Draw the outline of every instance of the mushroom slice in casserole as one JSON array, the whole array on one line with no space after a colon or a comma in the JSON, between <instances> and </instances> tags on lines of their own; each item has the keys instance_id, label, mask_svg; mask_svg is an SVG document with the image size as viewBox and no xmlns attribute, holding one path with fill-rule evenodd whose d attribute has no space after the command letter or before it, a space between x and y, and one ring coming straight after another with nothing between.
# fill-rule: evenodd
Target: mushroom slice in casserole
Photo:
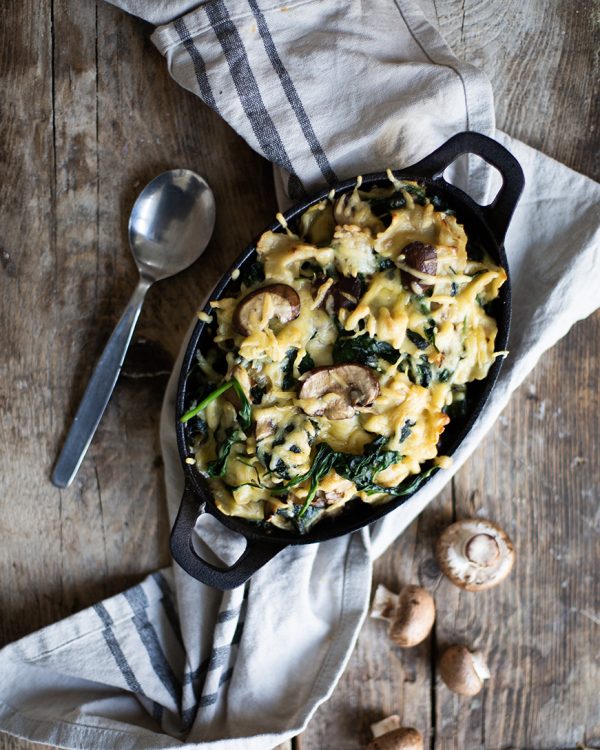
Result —
<instances>
[{"instance_id":1,"label":"mushroom slice in casserole","mask_svg":"<svg viewBox=\"0 0 600 750\"><path fill-rule=\"evenodd\" d=\"M210 302L217 319L212 349L198 354L204 383L182 420L190 423L188 432L197 467L209 479L217 505L225 514L304 533L321 518L340 513L351 500L375 504L412 493L432 472L450 460L437 454L440 436L454 414L464 408L467 383L485 378L497 354L494 350L497 327L487 305L497 297L507 273L475 245L469 245L465 230L451 211L442 210L419 183L394 180L389 189L355 190L335 199L322 200L305 211L295 225L296 234L281 219L283 232L265 232L257 243L257 262L242 276L238 293Z\"/></svg>"}]
</instances>

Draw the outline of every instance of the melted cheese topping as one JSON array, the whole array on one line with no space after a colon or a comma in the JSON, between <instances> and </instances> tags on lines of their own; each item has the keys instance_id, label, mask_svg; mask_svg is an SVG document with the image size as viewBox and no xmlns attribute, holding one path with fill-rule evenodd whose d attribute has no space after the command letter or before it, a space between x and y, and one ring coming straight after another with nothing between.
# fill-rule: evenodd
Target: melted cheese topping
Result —
<instances>
[{"instance_id":1,"label":"melted cheese topping","mask_svg":"<svg viewBox=\"0 0 600 750\"><path fill-rule=\"evenodd\" d=\"M192 442L197 466L209 476L217 506L225 513L302 532L321 517L337 513L352 499L378 504L401 493L432 462L446 466L449 459L437 455L440 436L450 420L449 409L465 398L465 384L485 377L495 357L496 321L486 312L486 304L496 298L507 273L488 258L468 258L466 233L453 214L437 209L417 183L393 183L395 187L363 193L357 189L334 202L332 197L308 209L298 222L302 235L295 235L285 224L283 232L265 232L256 246L265 281L244 285L237 295L210 302L216 317L215 352L199 356L200 367L210 381L207 392L234 378L251 407L251 424L242 424L240 395L231 389L207 403ZM322 414L337 395L299 396L300 387L315 368L345 362L367 366L379 384L379 394L366 406L356 406L352 417L332 420ZM282 325L276 314L277 296L268 292L249 303L246 332L241 333L235 317L246 295L269 284L284 284L294 289L301 303L295 318ZM435 249L434 271L411 267L403 251L410 243L424 243ZM217 378L218 360L228 371Z\"/></svg>"}]
</instances>

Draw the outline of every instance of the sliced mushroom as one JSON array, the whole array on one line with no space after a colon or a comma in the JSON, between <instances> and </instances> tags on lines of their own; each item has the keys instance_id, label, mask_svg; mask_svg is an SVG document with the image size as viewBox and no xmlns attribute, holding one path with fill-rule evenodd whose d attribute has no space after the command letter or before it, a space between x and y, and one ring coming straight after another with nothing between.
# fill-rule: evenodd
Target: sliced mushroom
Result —
<instances>
[{"instance_id":1,"label":"sliced mushroom","mask_svg":"<svg viewBox=\"0 0 600 750\"><path fill-rule=\"evenodd\" d=\"M268 418L260 418L256 420L255 431L255 438L257 442L258 442L274 434L276 430L276 426L272 420Z\"/></svg>"},{"instance_id":2,"label":"sliced mushroom","mask_svg":"<svg viewBox=\"0 0 600 750\"><path fill-rule=\"evenodd\" d=\"M325 300L325 308L328 313L333 316L341 309L353 310L357 306L361 291L361 283L359 277L346 276L342 276L335 282L329 290Z\"/></svg>"},{"instance_id":3,"label":"sliced mushroom","mask_svg":"<svg viewBox=\"0 0 600 750\"><path fill-rule=\"evenodd\" d=\"M421 587L414 585L408 585L402 588L399 595L394 594L379 584L376 590L371 609L371 617L387 620L390 624L390 637L399 647L410 648L422 642L430 634L435 618L435 603L430 593Z\"/></svg>"},{"instance_id":4,"label":"sliced mushroom","mask_svg":"<svg viewBox=\"0 0 600 750\"><path fill-rule=\"evenodd\" d=\"M388 719L371 726L374 738L367 747L367 750L424 750L424 744L422 735L415 729L411 727L398 727L377 735L377 727L389 721ZM396 716L389 718L399 722L399 718Z\"/></svg>"},{"instance_id":5,"label":"sliced mushroom","mask_svg":"<svg viewBox=\"0 0 600 750\"><path fill-rule=\"evenodd\" d=\"M295 289L285 284L271 284L253 291L244 297L236 306L233 316L233 326L243 335L249 335L263 317L265 308L265 303L270 302L272 307L270 311L269 319L277 318L282 325L298 317L301 305L299 296Z\"/></svg>"},{"instance_id":6,"label":"sliced mushroom","mask_svg":"<svg viewBox=\"0 0 600 750\"><path fill-rule=\"evenodd\" d=\"M457 522L446 528L437 541L436 546L436 558L443 573L457 586L468 591L481 591L497 585L507 577L513 567L515 556L513 543L503 529L493 522L483 519L466 519Z\"/></svg>"},{"instance_id":7,"label":"sliced mushroom","mask_svg":"<svg viewBox=\"0 0 600 750\"><path fill-rule=\"evenodd\" d=\"M442 655L439 665L441 677L450 690L464 696L473 696L480 692L484 685L484 681L490 677L490 673L482 653L478 651L472 652L462 645L453 645L446 649Z\"/></svg>"},{"instance_id":8,"label":"sliced mushroom","mask_svg":"<svg viewBox=\"0 0 600 750\"><path fill-rule=\"evenodd\" d=\"M421 273L434 276L437 270L437 254L435 248L429 244L416 241L411 243L402 249L402 253L404 256L404 264ZM401 279L405 286L419 293L431 288L431 284L403 270L401 273Z\"/></svg>"},{"instance_id":9,"label":"sliced mushroom","mask_svg":"<svg viewBox=\"0 0 600 750\"><path fill-rule=\"evenodd\" d=\"M322 299L318 307L324 307L328 314L334 317L341 308L352 310L357 306L361 293L361 283L359 277L345 276L340 276L338 280L334 282L333 279L329 282L329 286L324 294L321 291ZM326 277L320 276L314 279L312 286L312 295L315 300L319 292L327 282Z\"/></svg>"},{"instance_id":10,"label":"sliced mushroom","mask_svg":"<svg viewBox=\"0 0 600 750\"><path fill-rule=\"evenodd\" d=\"M370 406L379 394L379 386L377 378L373 370L367 366L351 363L344 363L337 365L318 367L308 372L300 389L299 398L310 402L303 406L304 411L311 416L324 416L332 420L348 419L354 415L356 407Z\"/></svg>"}]
</instances>

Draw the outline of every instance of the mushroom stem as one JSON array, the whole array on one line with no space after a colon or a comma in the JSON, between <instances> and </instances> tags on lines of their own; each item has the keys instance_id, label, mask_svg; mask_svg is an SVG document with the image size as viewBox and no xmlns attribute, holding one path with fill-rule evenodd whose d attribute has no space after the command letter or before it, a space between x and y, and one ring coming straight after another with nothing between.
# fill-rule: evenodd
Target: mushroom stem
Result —
<instances>
[{"instance_id":1,"label":"mushroom stem","mask_svg":"<svg viewBox=\"0 0 600 750\"><path fill-rule=\"evenodd\" d=\"M381 619L389 621L396 607L399 596L390 591L382 584L378 584L373 599L370 612L370 617L377 619Z\"/></svg>"},{"instance_id":2,"label":"mushroom stem","mask_svg":"<svg viewBox=\"0 0 600 750\"><path fill-rule=\"evenodd\" d=\"M456 585L469 591L485 590L498 584L509 574L513 566L515 556L514 547L509 537L496 523L483 519L466 519L456 522L443 531L436 544L436 558L443 573Z\"/></svg>"},{"instance_id":3,"label":"mushroom stem","mask_svg":"<svg viewBox=\"0 0 600 750\"><path fill-rule=\"evenodd\" d=\"M400 718L396 713L375 723L370 726L373 738L379 737L395 729L399 729L401 726L401 722Z\"/></svg>"},{"instance_id":4,"label":"mushroom stem","mask_svg":"<svg viewBox=\"0 0 600 750\"><path fill-rule=\"evenodd\" d=\"M486 533L480 533L471 537L467 542L465 546L465 555L471 562L484 567L488 567L495 563L500 554L499 546L494 537Z\"/></svg>"}]
</instances>

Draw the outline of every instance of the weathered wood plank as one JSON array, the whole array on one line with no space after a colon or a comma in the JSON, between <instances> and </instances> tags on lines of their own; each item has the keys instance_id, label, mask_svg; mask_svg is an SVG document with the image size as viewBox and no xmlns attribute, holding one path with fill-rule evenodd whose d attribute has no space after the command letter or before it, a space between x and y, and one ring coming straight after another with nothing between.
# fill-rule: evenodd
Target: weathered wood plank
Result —
<instances>
[{"instance_id":1,"label":"weathered wood plank","mask_svg":"<svg viewBox=\"0 0 600 750\"><path fill-rule=\"evenodd\" d=\"M61 560L57 552L60 523L57 503L48 502L47 479L38 468L49 460L52 450L47 436L52 432L50 353L47 340L39 333L45 329L51 298L51 282L54 274L55 224L55 183L53 135L52 52L48 3L33 3L7 9L0 29L2 64L2 107L0 111L3 170L0 192L2 243L0 251L0 306L3 325L0 365L0 433L3 449L0 453L0 474L4 490L0 495L0 523L3 543L0 547L0 641L5 642L24 632L29 620L31 628L61 616L55 605Z\"/></svg>"},{"instance_id":2,"label":"weathered wood plank","mask_svg":"<svg viewBox=\"0 0 600 750\"><path fill-rule=\"evenodd\" d=\"M413 649L402 649L389 640L386 623L368 618L364 625L346 671L329 701L319 708L313 720L301 737L300 748L304 750L331 747L341 750L354 750L365 747L371 739L370 725L392 714L398 714L404 725L416 727L423 735L428 747L433 738L435 700L432 694L432 678L436 677L434 664L436 628L431 637ZM452 501L449 487L425 511L375 564L373 580L373 590L380 583L397 593L403 585L418 584L430 590L436 598L440 574L434 559L431 541L452 518Z\"/></svg>"},{"instance_id":3,"label":"weathered wood plank","mask_svg":"<svg viewBox=\"0 0 600 750\"><path fill-rule=\"evenodd\" d=\"M52 427L48 345L39 334L46 324L55 259L55 176L53 130L52 63L52 37L50 31L50 2L25 2L5 10L0 30L0 95L4 105L0 109L3 178L0 182L0 224L3 230L0 251L0 320L4 321L0 365L0 441L4 449L0 453L0 474L3 490L0 494L0 613L0 643L4 643L45 622L61 617L56 583L60 578L60 558L56 553L59 518L56 504L48 501L47 478L35 468L50 459L48 435ZM1 750L34 749L43 747L22 742L2 734L0 738Z\"/></svg>"},{"instance_id":4,"label":"weathered wood plank","mask_svg":"<svg viewBox=\"0 0 600 750\"><path fill-rule=\"evenodd\" d=\"M469 712L469 701L453 699L440 689L440 721L447 735L466 737L464 725L468 718L475 736L482 739L482 747L574 747L576 743L600 737L600 711L597 693L591 686L600 684L600 667L594 655L600 654L600 582L596 573L600 556L600 470L596 459L600 437L598 420L585 418L598 412L599 400L596 375L600 360L597 344L600 333L600 314L578 325L571 335L547 354L525 386L516 394L500 426L498 440L485 443L471 462L470 472L458 475L456 491L456 515L471 515L473 510L498 520L515 540L519 562L512 577L498 589L478 594L448 592L448 601L455 601L454 614L440 621L444 637L483 647L490 655L491 681L482 697L474 700L478 710ZM445 741L440 747L455 747Z\"/></svg>"}]
</instances>

